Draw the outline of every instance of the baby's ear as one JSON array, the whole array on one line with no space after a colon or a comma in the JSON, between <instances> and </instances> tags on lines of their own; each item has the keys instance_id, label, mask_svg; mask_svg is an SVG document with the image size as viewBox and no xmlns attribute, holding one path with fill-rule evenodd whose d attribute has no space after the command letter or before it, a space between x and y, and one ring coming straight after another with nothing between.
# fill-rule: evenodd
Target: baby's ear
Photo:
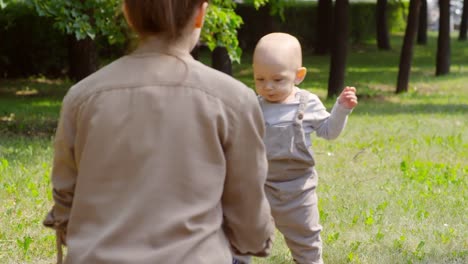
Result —
<instances>
[{"instance_id":1,"label":"baby's ear","mask_svg":"<svg viewBox=\"0 0 468 264\"><path fill-rule=\"evenodd\" d=\"M295 81L294 80L295 85L299 85L304 79L307 73L307 69L305 67L302 67L298 68L296 72L296 76Z\"/></svg>"}]
</instances>

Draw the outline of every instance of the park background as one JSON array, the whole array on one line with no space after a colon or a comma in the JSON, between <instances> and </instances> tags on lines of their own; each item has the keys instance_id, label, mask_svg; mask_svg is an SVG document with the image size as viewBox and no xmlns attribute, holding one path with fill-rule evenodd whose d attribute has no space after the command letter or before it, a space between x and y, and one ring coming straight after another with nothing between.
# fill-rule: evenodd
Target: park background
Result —
<instances>
[{"instance_id":1,"label":"park background","mask_svg":"<svg viewBox=\"0 0 468 264\"><path fill-rule=\"evenodd\" d=\"M204 63L232 75L252 87L251 50L259 37L271 31L282 31L297 35L304 47L304 64L308 69L308 75L300 87L320 95L329 110L343 84L357 86L360 103L349 118L348 126L339 139L330 142L312 138L320 180L318 190L324 245L324 259L326 263L468 263L467 199L468 153L468 44L466 37L465 1L442 0L438 2L421 0L401 1L305 1L255 0L237 4L232 1L211 1L211 16L200 46L193 54ZM90 73L132 50L136 41L122 21L117 0L80 0L66 1L0 0L0 263L53 263L55 256L54 233L42 227L41 223L52 203L50 176L53 151L52 144L62 99L69 87ZM293 263L279 232L272 255L266 259L255 259L255 263Z\"/></svg>"}]
</instances>

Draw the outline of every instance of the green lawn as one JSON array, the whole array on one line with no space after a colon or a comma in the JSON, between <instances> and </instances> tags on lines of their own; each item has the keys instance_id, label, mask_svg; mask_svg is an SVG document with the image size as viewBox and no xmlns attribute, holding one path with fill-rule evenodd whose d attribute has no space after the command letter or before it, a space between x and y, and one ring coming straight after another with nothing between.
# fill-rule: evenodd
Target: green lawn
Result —
<instances>
[{"instance_id":1,"label":"green lawn","mask_svg":"<svg viewBox=\"0 0 468 264\"><path fill-rule=\"evenodd\" d=\"M468 202L468 43L452 42L452 74L444 77L434 77L436 40L432 35L428 47L416 47L409 93L394 95L401 37L396 35L392 40L394 50L382 52L371 46L354 47L348 61L347 84L357 87L361 102L350 117L348 125L341 137L334 141L313 139L320 178L318 191L323 234L325 262L330 264L353 263L378 264L435 263L468 263ZM51 204L51 195L49 175L51 167L53 129L57 118L64 89L70 86L70 82L39 79L0 81L0 263L52 263L54 258L54 237L52 232L41 227L41 222ZM303 62L309 70L305 83L301 86L325 98L328 73L328 58L306 55ZM292 263L292 259L279 233L272 254L268 259L255 259L254 263ZM250 55L245 55L242 65L234 65L235 77L251 85ZM331 107L334 100L325 100L326 106Z\"/></svg>"}]
</instances>

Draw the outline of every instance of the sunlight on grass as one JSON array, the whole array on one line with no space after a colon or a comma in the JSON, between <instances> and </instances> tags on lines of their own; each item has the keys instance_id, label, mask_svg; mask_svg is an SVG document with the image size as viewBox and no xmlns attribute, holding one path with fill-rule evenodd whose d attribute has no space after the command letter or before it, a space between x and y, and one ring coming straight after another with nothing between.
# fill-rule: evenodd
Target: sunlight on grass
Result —
<instances>
[{"instance_id":1,"label":"sunlight on grass","mask_svg":"<svg viewBox=\"0 0 468 264\"><path fill-rule=\"evenodd\" d=\"M59 107L61 106L61 102L57 101L36 101L38 102L34 102L30 105L33 107Z\"/></svg>"},{"instance_id":2,"label":"sunlight on grass","mask_svg":"<svg viewBox=\"0 0 468 264\"><path fill-rule=\"evenodd\" d=\"M372 73L374 74L382 72L387 72L398 71L398 68L392 67L380 67L368 68L352 67L348 67L347 70L348 73L359 72L368 73Z\"/></svg>"}]
</instances>

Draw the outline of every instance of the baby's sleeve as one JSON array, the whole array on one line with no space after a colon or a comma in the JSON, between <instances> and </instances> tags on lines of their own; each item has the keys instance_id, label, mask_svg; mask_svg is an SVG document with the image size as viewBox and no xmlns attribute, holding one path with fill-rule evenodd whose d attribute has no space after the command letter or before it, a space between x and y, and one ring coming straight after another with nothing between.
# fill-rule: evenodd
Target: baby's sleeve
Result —
<instances>
[{"instance_id":1,"label":"baby's sleeve","mask_svg":"<svg viewBox=\"0 0 468 264\"><path fill-rule=\"evenodd\" d=\"M330 140L337 138L343 130L346 124L348 115L352 111L341 106L337 100L331 112L328 112L323 104L320 100L316 95L311 95L305 112L304 119L304 126L310 130L315 132L317 136L325 139Z\"/></svg>"}]
</instances>

